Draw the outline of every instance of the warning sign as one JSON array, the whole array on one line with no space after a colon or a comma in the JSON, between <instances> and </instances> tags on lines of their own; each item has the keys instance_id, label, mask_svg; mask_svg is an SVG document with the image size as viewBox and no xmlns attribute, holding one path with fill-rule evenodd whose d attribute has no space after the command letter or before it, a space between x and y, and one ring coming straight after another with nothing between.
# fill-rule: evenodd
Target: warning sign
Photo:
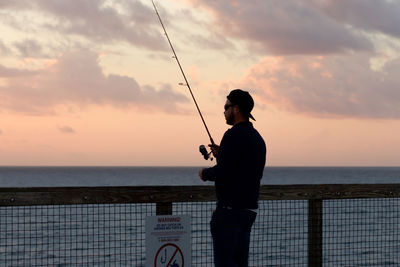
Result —
<instances>
[{"instance_id":1,"label":"warning sign","mask_svg":"<svg viewBox=\"0 0 400 267\"><path fill-rule=\"evenodd\" d=\"M186 215L172 216L174 215L167 215L163 216L152 216L146 218L146 267L191 267L191 237L190 239L191 229L190 216Z\"/></svg>"}]
</instances>

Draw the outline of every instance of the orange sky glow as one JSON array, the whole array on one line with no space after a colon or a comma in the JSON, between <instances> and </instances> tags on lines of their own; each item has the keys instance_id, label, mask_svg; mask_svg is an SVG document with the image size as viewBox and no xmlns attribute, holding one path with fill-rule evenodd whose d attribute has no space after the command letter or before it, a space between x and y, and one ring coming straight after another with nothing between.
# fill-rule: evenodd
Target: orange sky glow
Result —
<instances>
[{"instance_id":1,"label":"orange sky glow","mask_svg":"<svg viewBox=\"0 0 400 267\"><path fill-rule=\"evenodd\" d=\"M162 0L155 1L214 140L218 143L229 126L225 124L222 109L230 89L241 88L250 92L256 103L252 113L256 119L254 125L267 141L267 166L400 166L400 31L398 26L400 3L395 1L261 1ZM67 1L5 0L0 3L0 160L0 166L196 166L213 165L204 160L198 150L199 144L208 144L209 140L187 88L178 84L184 82L151 4L151 0L101 0Z\"/></svg>"}]
</instances>

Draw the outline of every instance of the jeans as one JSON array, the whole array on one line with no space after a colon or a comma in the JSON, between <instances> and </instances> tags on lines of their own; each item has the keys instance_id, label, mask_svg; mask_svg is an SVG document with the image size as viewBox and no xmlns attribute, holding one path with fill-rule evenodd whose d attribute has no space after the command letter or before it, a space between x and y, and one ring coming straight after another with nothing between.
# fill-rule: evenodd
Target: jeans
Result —
<instances>
[{"instance_id":1,"label":"jeans","mask_svg":"<svg viewBox=\"0 0 400 267\"><path fill-rule=\"evenodd\" d=\"M248 267L248 261L250 237L251 228L256 218L256 213L246 209L235 209L217 208L212 217L210 224L211 232L213 240L214 258L215 267Z\"/></svg>"}]
</instances>

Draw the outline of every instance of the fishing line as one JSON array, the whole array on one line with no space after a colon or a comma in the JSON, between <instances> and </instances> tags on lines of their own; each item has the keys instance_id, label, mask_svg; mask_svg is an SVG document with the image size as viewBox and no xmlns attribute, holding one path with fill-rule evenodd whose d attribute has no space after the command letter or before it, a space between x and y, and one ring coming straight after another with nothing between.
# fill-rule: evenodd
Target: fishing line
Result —
<instances>
[{"instance_id":1,"label":"fishing line","mask_svg":"<svg viewBox=\"0 0 400 267\"><path fill-rule=\"evenodd\" d=\"M215 144L212 138L205 121L195 98L188 81L181 65L177 56L174 48L171 42L164 25L153 0L151 0L156 14L162 27L169 44L174 56L173 57L176 61L182 74L185 81L185 84L180 83L180 85L184 85L188 88L195 105L209 137L212 145L214 145Z\"/></svg>"}]
</instances>

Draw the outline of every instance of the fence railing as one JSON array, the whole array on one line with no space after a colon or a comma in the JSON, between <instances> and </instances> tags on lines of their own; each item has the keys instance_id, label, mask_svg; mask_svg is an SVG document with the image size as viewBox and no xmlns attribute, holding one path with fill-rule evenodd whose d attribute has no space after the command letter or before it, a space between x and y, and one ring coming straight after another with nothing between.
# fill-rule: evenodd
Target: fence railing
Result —
<instances>
[{"instance_id":1,"label":"fence railing","mask_svg":"<svg viewBox=\"0 0 400 267\"><path fill-rule=\"evenodd\" d=\"M145 240L144 225L146 216L172 214L190 214L192 219L192 266L212 266L212 244L208 224L215 205L215 192L212 186L141 186L137 187L52 187L30 188L0 188L0 266L145 266ZM249 266L400 266L400 260L400 186L396 184L348 184L336 185L263 185L260 192L260 205L256 222L252 231Z\"/></svg>"}]
</instances>

